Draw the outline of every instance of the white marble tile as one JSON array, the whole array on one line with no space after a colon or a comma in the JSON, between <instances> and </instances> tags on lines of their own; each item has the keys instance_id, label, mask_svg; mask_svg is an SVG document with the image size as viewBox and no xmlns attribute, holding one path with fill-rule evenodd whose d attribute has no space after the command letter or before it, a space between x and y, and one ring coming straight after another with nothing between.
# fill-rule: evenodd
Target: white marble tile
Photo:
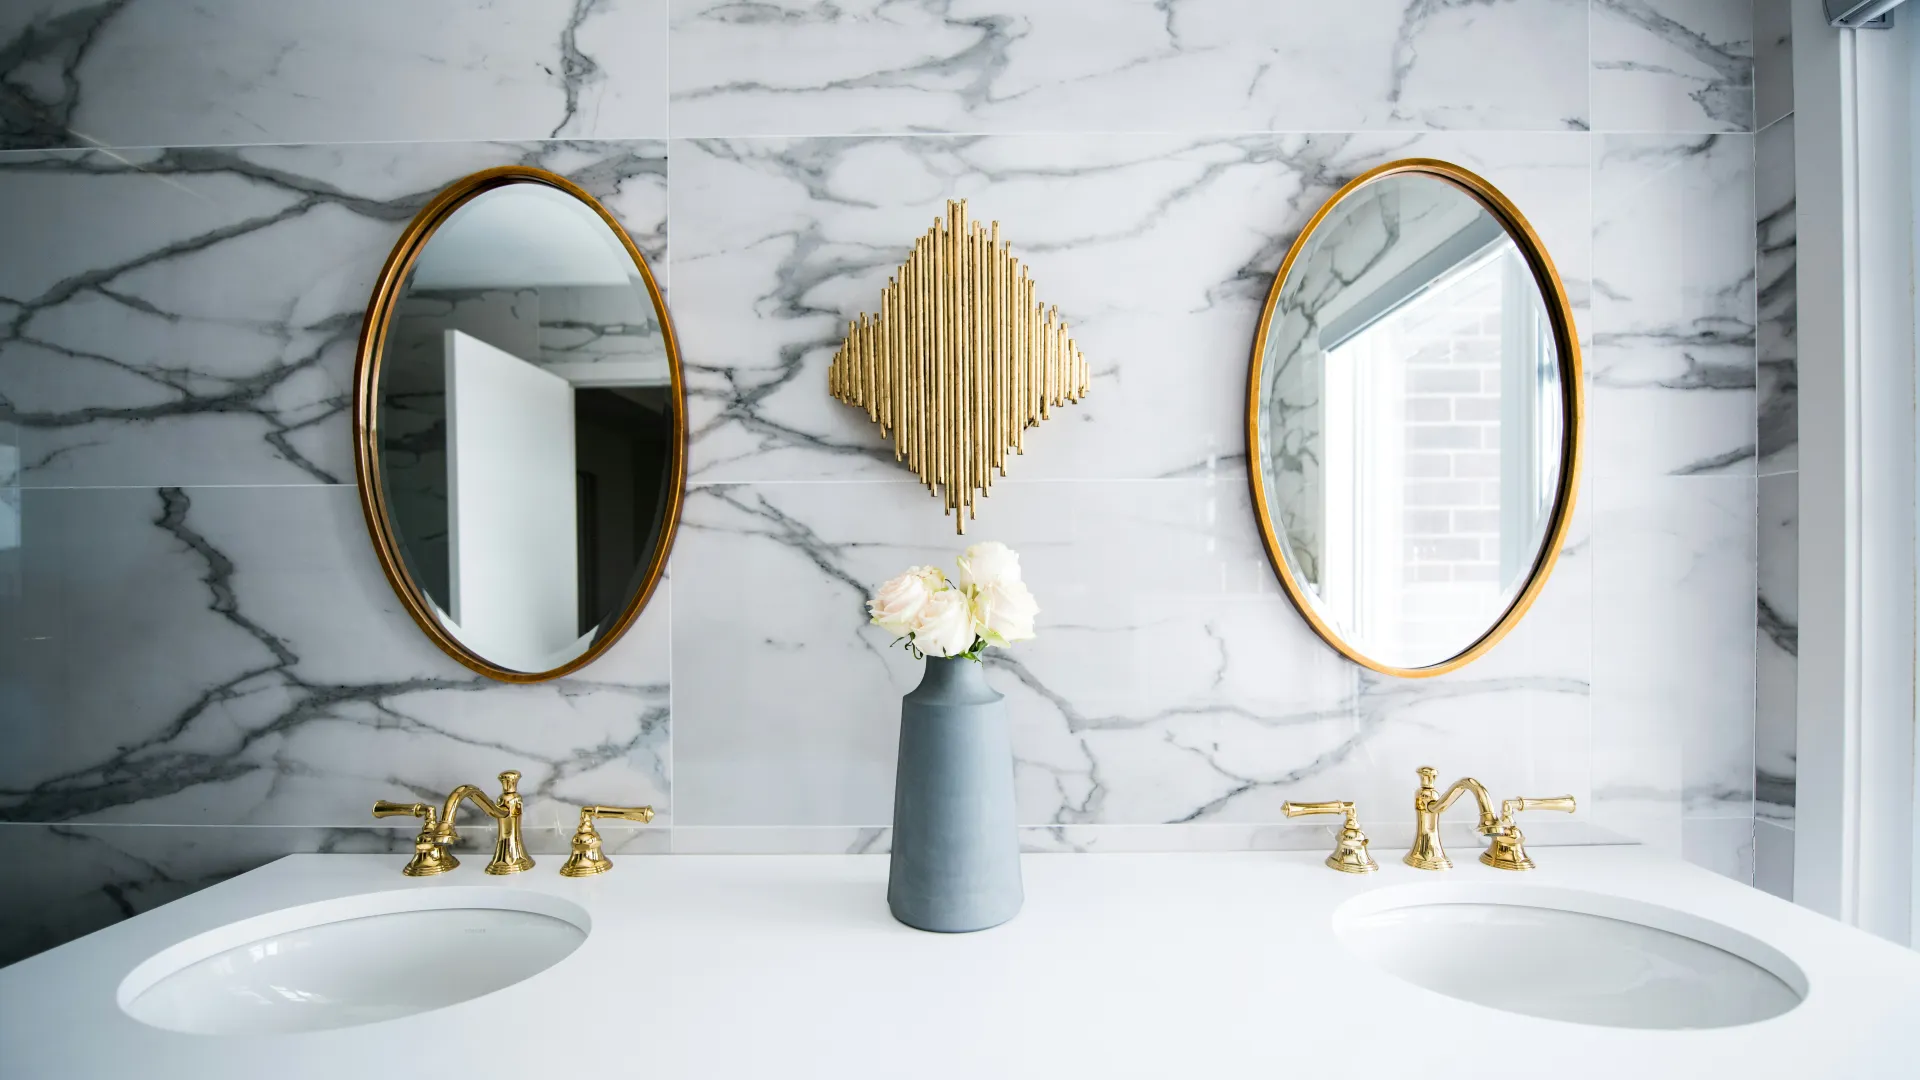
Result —
<instances>
[{"instance_id":1,"label":"white marble tile","mask_svg":"<svg viewBox=\"0 0 1920 1080\"><path fill-rule=\"evenodd\" d=\"M1596 477L1753 472L1755 451L1756 349L1755 344L1753 138L1745 135L1617 136L1594 139L1593 297L1588 460Z\"/></svg>"},{"instance_id":2,"label":"white marble tile","mask_svg":"<svg viewBox=\"0 0 1920 1080\"><path fill-rule=\"evenodd\" d=\"M1681 851L1683 818L1752 816L1753 778L1755 691L1754 608L1757 510L1751 477L1668 477L1604 479L1594 480L1592 784L1598 823L1677 853Z\"/></svg>"},{"instance_id":3,"label":"white marble tile","mask_svg":"<svg viewBox=\"0 0 1920 1080\"><path fill-rule=\"evenodd\" d=\"M1755 136L1756 274L1757 279L1758 421L1758 471L1763 474L1797 469L1798 433L1797 400L1797 245L1795 143L1795 118L1789 114Z\"/></svg>"},{"instance_id":4,"label":"white marble tile","mask_svg":"<svg viewBox=\"0 0 1920 1080\"><path fill-rule=\"evenodd\" d=\"M352 487L293 486L268 488L30 490L24 493L23 595L0 601L0 686L32 735L0 760L0 821L363 826L375 798L438 798L461 781L487 784L502 769L521 769L532 828L570 828L578 805L652 803L671 821L668 665L671 590L664 584L629 634L581 676L535 685L502 684L468 672L432 645L410 621L377 566Z\"/></svg>"},{"instance_id":5,"label":"white marble tile","mask_svg":"<svg viewBox=\"0 0 1920 1080\"><path fill-rule=\"evenodd\" d=\"M731 3L724 0L672 0L670 118L675 136L822 135L917 132L1238 131L1454 128L1579 131L1587 126L1587 12L1580 0L1515 0L1498 4L1329 4L1316 0L1049 0L1045 3L974 0Z\"/></svg>"},{"instance_id":6,"label":"white marble tile","mask_svg":"<svg viewBox=\"0 0 1920 1080\"><path fill-rule=\"evenodd\" d=\"M295 852L397 852L410 848L414 829L372 827L363 829L173 827L150 825L98 826L0 823L0 860L29 871L10 875L9 888L0 894L0 967Z\"/></svg>"},{"instance_id":7,"label":"white marble tile","mask_svg":"<svg viewBox=\"0 0 1920 1080\"><path fill-rule=\"evenodd\" d=\"M1238 474L1243 468L1246 361L1268 286L1295 234L1340 182L1376 164L1412 155L1448 158L1480 172L1511 195L1543 237L1576 299L1584 300L1590 231L1589 167L1583 138L1559 134L1443 134L1202 137L1123 135L673 141L672 201L675 257L674 317L689 363L695 481L894 478L905 474L864 414L825 395L826 368L850 320L876 303L885 281L951 195L968 198L973 216L1000 221L1016 253L1032 266L1041 298L1060 307L1093 368L1092 392L1029 435L1028 452L1009 466L1015 480Z\"/></svg>"},{"instance_id":8,"label":"white marble tile","mask_svg":"<svg viewBox=\"0 0 1920 1080\"><path fill-rule=\"evenodd\" d=\"M1042 607L1040 639L994 656L990 678L1012 709L1022 821L1033 824L1276 820L1276 804L1342 758L1364 737L1349 716L1353 669L1312 636L1283 598L1251 526L1241 483L1186 480L1074 484L1012 483L996 489L965 540L954 537L936 502L913 484L773 484L694 488L673 565L676 593L674 660L676 805L682 825L882 825L889 820L900 695L916 684L920 667L867 623L863 605L869 587L913 563L947 563L965 542L992 537L1015 545Z\"/></svg>"},{"instance_id":9,"label":"white marble tile","mask_svg":"<svg viewBox=\"0 0 1920 1080\"><path fill-rule=\"evenodd\" d=\"M1589 577L1584 530L1577 532L1546 593L1512 635L1479 665L1439 681L1365 683L1355 702L1356 669L1316 639L1282 598L1247 518L1245 495L1238 482L1010 483L995 490L968 536L1004 540L1018 548L1043 608L1040 639L994 658L992 677L1013 711L1022 821L1063 825L1278 823L1284 799L1349 798L1377 808L1404 803L1417 765L1454 766L1514 793L1588 795L1586 752ZM864 590L912 562L942 562L961 544L931 498L912 484L773 484L701 486L689 494L685 538L675 554L675 798L680 825L883 826L889 819L898 697L918 679L918 667L864 623ZM776 597L743 610L730 596Z\"/></svg>"},{"instance_id":10,"label":"white marble tile","mask_svg":"<svg viewBox=\"0 0 1920 1080\"><path fill-rule=\"evenodd\" d=\"M1791 0L1752 0L1754 32L1754 91L1755 105L1754 130L1761 130L1794 112Z\"/></svg>"},{"instance_id":11,"label":"white marble tile","mask_svg":"<svg viewBox=\"0 0 1920 1080\"><path fill-rule=\"evenodd\" d=\"M1590 750L1594 585L1590 506L1576 504L1574 522L1546 586L1515 627L1487 654L1453 673L1411 681L1360 671L1359 724L1372 735L1338 769L1334 789L1360 791L1384 825L1398 825L1421 765L1439 769L1443 784L1468 774L1484 782L1497 797L1574 795L1579 808L1573 820L1584 826L1593 820ZM1544 813L1526 827L1565 828L1565 819ZM1360 798L1335 792L1327 798Z\"/></svg>"},{"instance_id":12,"label":"white marble tile","mask_svg":"<svg viewBox=\"0 0 1920 1080\"><path fill-rule=\"evenodd\" d=\"M1754 129L1754 22L1751 0L1591 0L1592 126L1595 131L1672 132L1740 132Z\"/></svg>"},{"instance_id":13,"label":"white marble tile","mask_svg":"<svg viewBox=\"0 0 1920 1080\"><path fill-rule=\"evenodd\" d=\"M0 894L0 967L293 853L390 854L397 886L419 823L402 826L370 821L366 826L334 828L278 826L33 824L0 823L0 861L32 870L14 876L9 889ZM537 858L534 873L554 873L569 851L572 822L562 827L532 827L524 832L527 849ZM460 853L459 875L481 875L493 846L493 831L475 823L463 828L454 850ZM602 827L607 850L620 854L666 850L667 830Z\"/></svg>"},{"instance_id":14,"label":"white marble tile","mask_svg":"<svg viewBox=\"0 0 1920 1080\"><path fill-rule=\"evenodd\" d=\"M1798 473L1764 475L1758 479L1758 606L1755 783L1756 812L1766 819L1791 824L1795 803L1797 718L1798 540Z\"/></svg>"},{"instance_id":15,"label":"white marble tile","mask_svg":"<svg viewBox=\"0 0 1920 1080\"><path fill-rule=\"evenodd\" d=\"M1689 862L1746 884L1754 884L1756 864L1756 824L1751 816L1733 817L1687 818L1683 826L1682 857Z\"/></svg>"},{"instance_id":16,"label":"white marble tile","mask_svg":"<svg viewBox=\"0 0 1920 1080\"><path fill-rule=\"evenodd\" d=\"M655 142L452 143L107 152L59 151L0 154L0 234L40 257L0 261L0 419L19 428L23 487L352 482L350 408L356 339L368 297L388 252L414 214L434 193L468 172L509 163L536 164L569 176L603 199L665 276L666 144Z\"/></svg>"},{"instance_id":17,"label":"white marble tile","mask_svg":"<svg viewBox=\"0 0 1920 1080\"><path fill-rule=\"evenodd\" d=\"M0 14L0 149L222 145L275 143L664 137L666 133L666 0L518 0L514 3L475 5L458 0L332 0L321 5L238 0L23 0Z\"/></svg>"},{"instance_id":18,"label":"white marble tile","mask_svg":"<svg viewBox=\"0 0 1920 1080\"><path fill-rule=\"evenodd\" d=\"M1795 834L1792 828L1762 819L1755 823L1754 886L1788 901L1793 898L1793 879Z\"/></svg>"}]
</instances>

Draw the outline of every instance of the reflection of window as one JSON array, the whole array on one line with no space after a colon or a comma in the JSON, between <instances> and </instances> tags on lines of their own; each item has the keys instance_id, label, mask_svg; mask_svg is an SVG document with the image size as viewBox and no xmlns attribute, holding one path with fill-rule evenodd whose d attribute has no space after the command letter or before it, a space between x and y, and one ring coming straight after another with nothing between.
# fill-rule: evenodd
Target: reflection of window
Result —
<instances>
[{"instance_id":1,"label":"reflection of window","mask_svg":"<svg viewBox=\"0 0 1920 1080\"><path fill-rule=\"evenodd\" d=\"M1513 586L1524 579L1552 502L1558 459L1556 353L1530 271L1511 243L1502 240L1478 250L1413 290L1376 307L1367 320L1343 329L1326 354L1324 473L1326 508L1322 596L1330 609L1382 655L1442 660L1485 629Z\"/></svg>"}]
</instances>

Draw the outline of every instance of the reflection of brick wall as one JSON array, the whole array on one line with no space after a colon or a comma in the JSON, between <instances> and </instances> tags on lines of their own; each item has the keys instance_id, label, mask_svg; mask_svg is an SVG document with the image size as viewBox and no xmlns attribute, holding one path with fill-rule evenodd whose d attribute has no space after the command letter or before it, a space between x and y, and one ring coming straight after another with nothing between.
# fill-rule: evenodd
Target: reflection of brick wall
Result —
<instances>
[{"instance_id":1,"label":"reflection of brick wall","mask_svg":"<svg viewBox=\"0 0 1920 1080\"><path fill-rule=\"evenodd\" d=\"M1407 619L1451 626L1467 610L1479 609L1489 589L1499 587L1500 533L1500 486L1501 276L1495 263L1419 306L1419 316L1407 311L1398 329L1405 360L1405 503L1403 532Z\"/></svg>"}]
</instances>

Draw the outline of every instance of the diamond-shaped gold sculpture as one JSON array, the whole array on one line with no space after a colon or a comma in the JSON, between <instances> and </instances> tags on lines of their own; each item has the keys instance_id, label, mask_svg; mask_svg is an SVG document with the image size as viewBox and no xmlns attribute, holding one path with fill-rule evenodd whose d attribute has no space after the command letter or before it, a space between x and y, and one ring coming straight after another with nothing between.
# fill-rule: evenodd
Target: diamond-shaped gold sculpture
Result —
<instances>
[{"instance_id":1,"label":"diamond-shaped gold sculpture","mask_svg":"<svg viewBox=\"0 0 1920 1080\"><path fill-rule=\"evenodd\" d=\"M964 200L947 202L947 216L916 241L913 252L883 290L880 315L850 322L848 335L829 368L830 390L838 400L860 407L892 437L897 460L903 460L956 517L956 531L961 533L997 473L1004 477L1008 450L1024 455L1024 431L1051 417L1051 408L1080 400L1089 390L1088 366L1055 309L1038 304L1027 268L1010 254L996 221L989 230L967 218Z\"/></svg>"}]
</instances>

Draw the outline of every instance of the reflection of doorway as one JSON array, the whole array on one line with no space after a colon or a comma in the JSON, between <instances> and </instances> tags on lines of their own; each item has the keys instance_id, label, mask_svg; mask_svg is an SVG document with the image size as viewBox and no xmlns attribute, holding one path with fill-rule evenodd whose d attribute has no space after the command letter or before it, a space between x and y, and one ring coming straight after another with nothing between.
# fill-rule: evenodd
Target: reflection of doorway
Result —
<instances>
[{"instance_id":1,"label":"reflection of doorway","mask_svg":"<svg viewBox=\"0 0 1920 1080\"><path fill-rule=\"evenodd\" d=\"M632 592L636 576L645 572L657 540L672 455L671 388L658 386L576 386L574 394L578 592L578 633L591 634L606 620L619 616Z\"/></svg>"},{"instance_id":2,"label":"reflection of doorway","mask_svg":"<svg viewBox=\"0 0 1920 1080\"><path fill-rule=\"evenodd\" d=\"M448 614L466 644L496 662L526 670L544 670L557 642L572 641L578 616L575 522L574 388L568 382L519 357L457 330L446 331L447 500L450 582Z\"/></svg>"}]
</instances>

